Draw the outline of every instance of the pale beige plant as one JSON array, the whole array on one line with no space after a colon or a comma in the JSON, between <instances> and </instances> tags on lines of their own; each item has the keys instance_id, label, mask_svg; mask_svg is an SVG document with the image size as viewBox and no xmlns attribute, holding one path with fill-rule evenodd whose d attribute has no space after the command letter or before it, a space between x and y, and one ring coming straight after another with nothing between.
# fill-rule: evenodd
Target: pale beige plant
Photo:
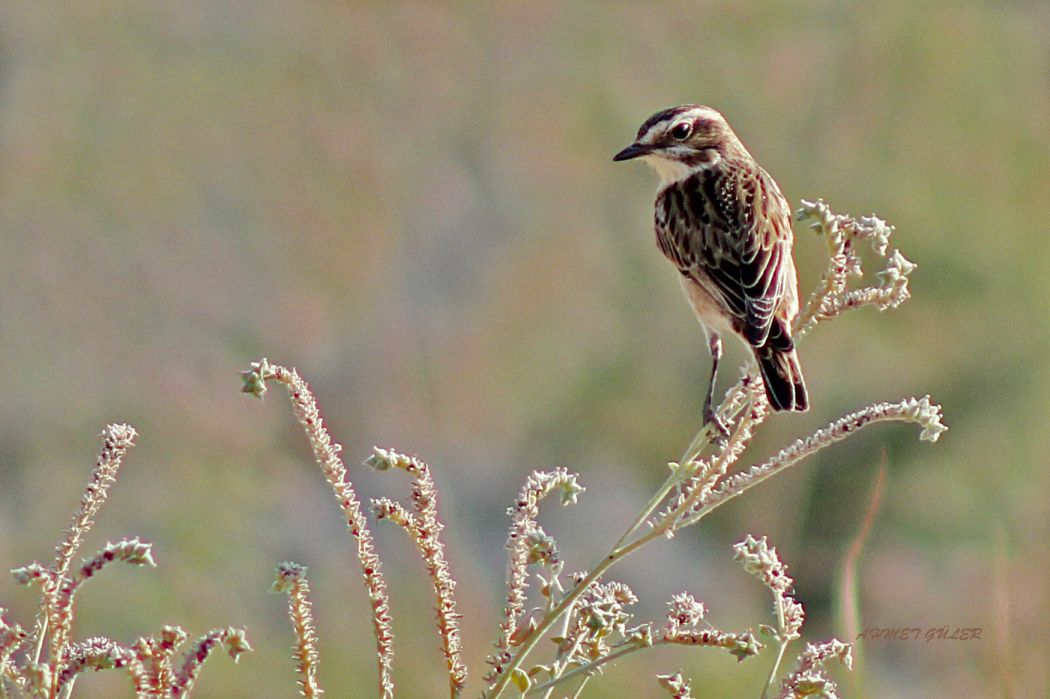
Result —
<instances>
[{"instance_id":1,"label":"pale beige plant","mask_svg":"<svg viewBox=\"0 0 1050 699\"><path fill-rule=\"evenodd\" d=\"M508 551L506 605L495 652L488 659L491 669L487 679L497 678L502 672L504 664L512 658L511 647L519 642L520 635L519 622L525 611L529 560L545 561L548 568L556 568L550 579L555 582L561 569L556 558L551 553L550 543L536 521L539 514L539 502L552 492L559 492L563 507L575 503L578 496L584 489L578 484L576 476L562 467L551 471L537 471L530 475L513 506L508 511L512 521L506 547ZM547 555L541 556L536 553L537 543Z\"/></svg>"},{"instance_id":2,"label":"pale beige plant","mask_svg":"<svg viewBox=\"0 0 1050 699\"><path fill-rule=\"evenodd\" d=\"M793 596L793 581L775 549L767 544L766 537L757 540L749 534L744 540L734 546L734 558L742 563L746 572L759 578L772 592L777 627L765 627L766 633L778 643L778 652L769 674L766 688L763 692L762 697L766 696L778 673L780 663L788 645L791 641L800 637L805 615L803 607Z\"/></svg>"},{"instance_id":3,"label":"pale beige plant","mask_svg":"<svg viewBox=\"0 0 1050 699\"><path fill-rule=\"evenodd\" d=\"M748 363L716 411L728 434L717 433L710 424L701 428L665 480L611 548L588 570L567 574L555 538L539 524L541 501L555 493L569 506L584 492L577 475L563 468L531 473L509 511L505 602L481 696L496 699L513 686L520 695L541 695L545 699L572 683L575 698L606 665L633 653L668 645L722 648L741 661L758 655L765 647L751 629L729 632L712 625L707 607L688 591L672 596L664 621L636 621L633 610L639 596L626 585L605 576L627 556L656 540L673 536L761 482L867 426L888 421L913 422L921 427L920 440L935 442L945 430L940 409L928 396L869 404L830 422L826 427L740 469L739 465L769 410L755 366ZM0 699L12 695L53 699L70 696L77 677L86 670L121 669L129 675L137 697L188 697L209 653L222 646L233 659L249 648L240 629L216 629L198 639L178 660L175 653L188 640L185 631L172 625L128 645L103 636L74 641L75 599L84 583L113 562L153 567L151 544L133 538L111 543L77 567L71 562L104 502L136 433L128 425L110 425L103 433L103 445L92 476L51 565L32 563L12 571L18 583L40 586L40 615L32 633L9 621L0 608ZM908 278L916 267L890 245L893 228L873 216L857 219L832 213L823 202L803 202L798 217L827 239L830 262L793 329L796 341L824 322L861 307L891 310L909 297ZM296 371L261 359L243 373L245 391L262 398L270 381L283 384L321 472L332 488L357 547L377 651L378 695L383 699L394 697L392 624L386 582L367 519L340 454L343 448L330 436L310 388ZM453 579L442 539L436 487L428 464L416 457L377 447L365 463L378 470L406 472L412 480L408 506L386 497L370 500L374 517L393 522L407 533L422 558L434 592L437 630L446 664L449 696L458 699L467 679ZM759 625L759 635L776 644L776 652L761 697L779 686L781 699L812 696L837 697L837 688L824 668L831 658L851 667L851 646L834 639L804 647L790 672L778 677L788 646L801 637L805 615L783 561L765 539L748 536L734 547L735 556L772 594L775 625ZM319 697L317 641L305 568L292 562L279 565L273 589L288 594L300 691L304 697ZM870 284L851 287L851 280L864 278L859 242L867 242L884 266ZM691 682L677 673L656 676L661 687L674 697L691 697ZM549 657L536 660L535 653L544 639L551 643Z\"/></svg>"},{"instance_id":4,"label":"pale beige plant","mask_svg":"<svg viewBox=\"0 0 1050 699\"><path fill-rule=\"evenodd\" d=\"M49 598L57 592L57 581L65 576L72 561L84 538L94 524L94 519L106 500L110 486L115 482L124 456L137 437L137 432L128 424L111 424L106 427L100 436L103 443L90 479L84 491L78 508L66 529L64 537L56 547L52 573L44 580L43 593ZM59 607L54 599L49 599L45 609L47 613L40 615L34 634L36 645L33 661L38 662L48 625L52 623L51 654L55 656L61 653L62 638L68 635L68 629L61 628L62 620L55 617Z\"/></svg>"},{"instance_id":5,"label":"pale beige plant","mask_svg":"<svg viewBox=\"0 0 1050 699\"><path fill-rule=\"evenodd\" d=\"M265 396L268 381L275 381L286 387L294 412L309 441L315 460L332 489L343 513L347 526L357 543L357 552L372 611L373 630L376 640L380 698L385 699L393 698L394 688L392 669L394 653L388 594L381 562L375 551L374 540L341 456L342 446L333 441L324 423L310 388L294 369L271 364L264 358L241 374L244 381L243 391L260 398Z\"/></svg>"},{"instance_id":6,"label":"pale beige plant","mask_svg":"<svg viewBox=\"0 0 1050 699\"><path fill-rule=\"evenodd\" d=\"M408 533L422 557L433 586L438 633L442 641L442 652L446 658L451 696L456 697L462 691L467 675L466 667L461 657L460 616L457 612L454 594L455 582L451 576L445 554L445 547L440 535L444 527L437 516L437 491L428 465L419 459L376 447L373 454L365 463L380 471L395 469L402 470L412 476L411 497L413 511L409 512L398 503L385 498L372 500L372 509L378 519L387 518L399 525Z\"/></svg>"},{"instance_id":7,"label":"pale beige plant","mask_svg":"<svg viewBox=\"0 0 1050 699\"><path fill-rule=\"evenodd\" d=\"M311 603L309 599L310 589L306 574L306 568L293 562L285 562L278 565L276 577L272 589L276 592L289 594L289 613L296 639L296 644L293 649L297 670L300 676L299 682L301 694L308 699L314 699L322 696L324 692L319 686L316 675L319 658L316 648L316 633L313 620Z\"/></svg>"},{"instance_id":8,"label":"pale beige plant","mask_svg":"<svg viewBox=\"0 0 1050 699\"><path fill-rule=\"evenodd\" d=\"M827 661L835 659L848 668L852 668L852 645L833 639L819 644L808 644L797 659L795 668L783 680L779 699L800 699L804 697L818 697L822 699L839 699L836 684L829 678L824 670L824 666Z\"/></svg>"},{"instance_id":9,"label":"pale beige plant","mask_svg":"<svg viewBox=\"0 0 1050 699\"><path fill-rule=\"evenodd\" d=\"M671 695L672 699L692 699L691 688L691 683L682 676L681 672L664 675L657 675L656 677L661 686Z\"/></svg>"},{"instance_id":10,"label":"pale beige plant","mask_svg":"<svg viewBox=\"0 0 1050 699\"><path fill-rule=\"evenodd\" d=\"M54 564L47 566L34 562L11 571L17 583L40 586L39 620L32 635L5 618L4 610L0 608L0 699L14 695L46 699L70 696L78 676L85 671L121 669L130 676L136 697L188 698L202 666L213 649L222 646L234 660L250 649L242 630L231 628L215 629L197 640L181 657L181 663L176 666L174 654L188 637L180 627L165 626L159 637L142 637L129 646L105 637L94 637L81 641L73 641L73 626L76 616L75 597L86 581L114 562L153 567L152 545L137 538L108 543L92 557L73 568L72 561L103 505L126 453L138 435L128 424L109 424L101 435L103 445L87 487L62 541L56 546ZM20 649L25 652L21 658L16 655Z\"/></svg>"},{"instance_id":11,"label":"pale beige plant","mask_svg":"<svg viewBox=\"0 0 1050 699\"><path fill-rule=\"evenodd\" d=\"M221 647L235 662L242 653L252 650L245 639L244 630L228 627L224 629L215 629L198 638L183 655L183 660L180 666L175 670L174 677L169 688L162 688L167 694L161 693L160 696L169 696L173 699L179 699L188 696L194 685L204 662L213 650Z\"/></svg>"},{"instance_id":12,"label":"pale beige plant","mask_svg":"<svg viewBox=\"0 0 1050 699\"><path fill-rule=\"evenodd\" d=\"M939 407L927 397L874 404L848 414L810 436L792 443L770 458L729 476L729 471L744 454L756 429L767 417L767 405L753 363L744 367L742 379L728 391L717 413L723 423L730 426L729 438L719 439L710 425L701 429L678 462L670 464L671 474L612 548L597 564L553 604L548 603L543 617L530 620L530 630L518 639L518 652L501 658L498 675L491 674L487 696L498 697L512 680L520 689L539 672L549 671L550 679L538 685L545 688L576 673L559 664L560 654L553 664L533 665L530 670L522 670L523 663L542 638L547 637L555 625L577 613L578 600L620 560L657 538L674 536L680 529L694 524L721 505L778 472L869 424L895 420L913 422L923 427L919 439L935 442L944 430ZM804 201L797 215L826 239L829 247L829 265L797 321L794 335L799 340L819 324L851 310L870 305L881 311L894 308L909 297L908 276L916 267L889 244L893 228L874 216L857 219L835 214L822 202ZM875 283L851 289L850 280L864 277L858 242L870 242L874 254L886 262ZM772 684L779 659L769 677ZM561 588L556 582L548 588Z\"/></svg>"},{"instance_id":13,"label":"pale beige plant","mask_svg":"<svg viewBox=\"0 0 1050 699\"><path fill-rule=\"evenodd\" d=\"M636 594L622 583L602 580L610 569L639 548L695 524L717 508L775 474L868 425L890 421L913 422L921 427L920 439L934 442L945 429L939 408L928 396L870 404L835 420L826 427L743 469L736 468L769 411L756 366L748 364L717 410L721 423L730 427L726 438L706 424L696 435L663 484L612 547L589 571L572 574L566 582L556 540L538 522L541 500L557 492L563 505L572 504L584 490L575 474L563 468L531 473L511 509L505 604L482 695L494 699L513 685L520 694L551 696L556 687L578 679L573 696L579 696L588 681L608 663L640 650L670 644L724 648L741 660L757 655L764 648L752 631L726 632L709 625L706 607L687 592L671 598L666 623L632 623ZM874 216L856 218L834 214L823 202L803 202L798 215L828 241L830 263L795 324L796 341L824 322L866 305L881 310L893 309L909 297L908 276L916 267L889 244L893 228ZM339 447L329 437L308 386L295 371L262 360L244 372L245 391L261 397L268 381L277 380L288 388L296 415L305 430L319 464L336 491L358 544L373 613L379 651L380 694L384 699L394 692L389 677L392 655L388 603L371 537L339 456ZM402 526L418 547L433 582L440 638L448 666L450 695L455 699L462 690L467 671L460 658L459 624L452 595L454 585L439 536L435 489L425 462L377 447L366 463L381 469L399 468L413 476L412 510L386 497L371 501L374 515ZM735 547L736 557L773 592L776 626L762 625L759 629L778 645L762 697L776 686L780 664L789 644L800 637L805 612L793 595L791 579L772 546L750 536ZM832 656L850 665L849 646L834 640L803 650L793 671L781 680L782 697L836 691L821 667ZM859 242L867 242L885 265L872 283L852 288L849 281L864 278ZM679 674L657 676L660 683L674 697L690 697L690 684ZM543 638L553 643L553 657L545 661L529 660ZM536 605L530 608L529 575L536 574Z\"/></svg>"},{"instance_id":14,"label":"pale beige plant","mask_svg":"<svg viewBox=\"0 0 1050 699\"><path fill-rule=\"evenodd\" d=\"M590 677L599 672L604 665L637 651L664 645L722 648L741 661L758 654L763 647L750 630L739 632L724 632L706 621L707 607L687 592L675 594L669 602L665 623L661 626L652 621L629 627L635 617L628 609L639 601L633 591L621 582L592 583L586 592L580 596L567 618L566 633L552 638L558 647L558 654L552 663L534 666L512 678L523 695L544 692L544 696L550 696L556 686L579 677L578 694ZM577 574L573 579L578 583L585 579L585 574Z\"/></svg>"}]
</instances>

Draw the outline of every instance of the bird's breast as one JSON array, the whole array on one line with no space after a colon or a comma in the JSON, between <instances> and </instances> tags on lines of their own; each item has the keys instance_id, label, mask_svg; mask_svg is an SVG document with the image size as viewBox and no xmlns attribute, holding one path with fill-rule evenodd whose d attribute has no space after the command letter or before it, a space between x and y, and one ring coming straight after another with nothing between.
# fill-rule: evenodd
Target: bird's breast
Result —
<instances>
[{"instance_id":1,"label":"bird's breast","mask_svg":"<svg viewBox=\"0 0 1050 699\"><path fill-rule=\"evenodd\" d=\"M688 302L701 324L707 332L736 335L743 341L738 323L734 323L735 317L727 313L723 305L701 285L692 279L682 275L680 279L681 286Z\"/></svg>"}]
</instances>

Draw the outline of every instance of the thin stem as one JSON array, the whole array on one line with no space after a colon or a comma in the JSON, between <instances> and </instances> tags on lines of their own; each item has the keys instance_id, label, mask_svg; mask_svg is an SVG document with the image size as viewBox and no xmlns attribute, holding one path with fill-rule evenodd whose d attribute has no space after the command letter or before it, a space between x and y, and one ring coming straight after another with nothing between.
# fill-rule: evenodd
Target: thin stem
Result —
<instances>
[{"instance_id":1,"label":"thin stem","mask_svg":"<svg viewBox=\"0 0 1050 699\"><path fill-rule=\"evenodd\" d=\"M563 658L572 658L582 641L583 637L581 633L577 638L567 653L560 648L555 663L555 671L553 677L559 677L569 662L567 660L563 665L561 662ZM572 610L571 608L562 616L563 620L562 628L560 634L563 638L567 636L572 617ZM544 697L544 699L549 699L550 695L553 690L553 686ZM557 580L556 575L553 580Z\"/></svg>"},{"instance_id":2,"label":"thin stem","mask_svg":"<svg viewBox=\"0 0 1050 699\"><path fill-rule=\"evenodd\" d=\"M581 595L625 554L618 555L614 552L605 557L581 582L571 589L550 614L546 615L522 644L520 650L506 666L492 688L491 697L496 699L506 687L515 669L517 669L539 641L556 622L575 602Z\"/></svg>"},{"instance_id":3,"label":"thin stem","mask_svg":"<svg viewBox=\"0 0 1050 699\"><path fill-rule=\"evenodd\" d=\"M694 506L697 500L704 493L699 487L690 497L685 500L648 532L629 544L622 544L639 525L634 525L621 537L611 553L601 560L588 575L565 596L552 612L545 617L522 644L520 650L507 665L492 688L491 697L497 699L505 688L514 670L518 668L540 640L554 624L589 587L614 565L631 553L652 540L664 536L668 529L681 527L676 525L677 520ZM729 441L730 446L744 434L750 424L750 412L740 421ZM728 445L721 455L718 466L720 470L725 469L733 450ZM646 506L649 513L635 521L644 521L655 507ZM671 488L665 483L668 493Z\"/></svg>"},{"instance_id":4,"label":"thin stem","mask_svg":"<svg viewBox=\"0 0 1050 699\"><path fill-rule=\"evenodd\" d=\"M450 697L455 699L460 695L467 676L467 669L461 658L460 628L454 593L455 583L450 573L444 543L440 536L444 526L438 517L437 491L429 466L419 458L406 456L390 450L375 448L374 454L365 462L380 470L399 468L412 476L412 500L414 513L406 512L390 519L400 525L410 537L423 560L434 590L437 627L448 669ZM373 509L381 502L395 503L387 501L373 501Z\"/></svg>"},{"instance_id":5,"label":"thin stem","mask_svg":"<svg viewBox=\"0 0 1050 699\"><path fill-rule=\"evenodd\" d=\"M783 604L783 599L781 595L774 594L776 615L777 613L778 634L777 638L778 646L778 652L767 679L766 685L762 692L761 699L766 699L769 690L776 678L780 664L785 653L788 641L785 637L785 624Z\"/></svg>"},{"instance_id":6,"label":"thin stem","mask_svg":"<svg viewBox=\"0 0 1050 699\"><path fill-rule=\"evenodd\" d=\"M628 538L638 530L648 519L673 488L677 487L685 477L686 469L678 468L669 476L649 501L631 525L614 545L614 550L620 548ZM683 466L691 463L711 444L715 436L716 430L713 423L705 423L692 439L679 461L679 466ZM730 406L723 419L730 421L735 420L737 415L744 404L736 405L736 393L742 388L742 384L738 382L727 394L727 400L723 403Z\"/></svg>"},{"instance_id":7,"label":"thin stem","mask_svg":"<svg viewBox=\"0 0 1050 699\"><path fill-rule=\"evenodd\" d=\"M780 642L777 655L767 680L766 686L761 696L761 699L766 699L768 691L772 686L778 673L779 667L785 653L787 646L787 642Z\"/></svg>"},{"instance_id":8,"label":"thin stem","mask_svg":"<svg viewBox=\"0 0 1050 699\"><path fill-rule=\"evenodd\" d=\"M702 494L702 490L698 488L695 492L651 530L629 544L619 544L578 584L559 603L538 625L523 643L519 651L507 665L493 687L491 695L492 699L496 699L506 687L514 670L520 666L526 657L562 614L566 612L584 592L610 568L628 555L647 543L664 535L668 529L674 527L677 520L692 507ZM743 434L750 419L749 413L740 422L730 440L730 445ZM727 448L720 458L719 468L725 468L732 450ZM620 538L621 543L628 538L630 531Z\"/></svg>"},{"instance_id":9,"label":"thin stem","mask_svg":"<svg viewBox=\"0 0 1050 699\"><path fill-rule=\"evenodd\" d=\"M613 550L619 549L630 536L636 532L659 506L671 491L675 487L681 483L684 473L684 469L680 468L671 473L629 527L614 545ZM703 434L704 429L697 435ZM688 463L684 461L680 463Z\"/></svg>"},{"instance_id":10,"label":"thin stem","mask_svg":"<svg viewBox=\"0 0 1050 699\"><path fill-rule=\"evenodd\" d=\"M592 676L588 675L583 678L580 683L573 695L572 699L578 699Z\"/></svg>"},{"instance_id":11,"label":"thin stem","mask_svg":"<svg viewBox=\"0 0 1050 699\"><path fill-rule=\"evenodd\" d=\"M531 688L526 694L530 694L536 692L549 689L560 683L571 679L582 674L590 674L600 666L633 652L649 646L630 645L583 665L579 666L557 678L553 678L544 683Z\"/></svg>"},{"instance_id":12,"label":"thin stem","mask_svg":"<svg viewBox=\"0 0 1050 699\"><path fill-rule=\"evenodd\" d=\"M567 653L559 652L559 661L563 658L568 658L564 663L558 662L555 666L555 671L552 675L551 679L546 683L549 687L544 695L543 699L549 699L554 690L554 686L563 676L564 671L573 656L579 648L585 636L581 633L576 638L572 646ZM571 618L571 612L564 616L567 628L568 622Z\"/></svg>"},{"instance_id":13,"label":"thin stem","mask_svg":"<svg viewBox=\"0 0 1050 699\"><path fill-rule=\"evenodd\" d=\"M75 675L66 685L62 692L62 699L67 699L72 696L72 692L77 678Z\"/></svg>"},{"instance_id":14,"label":"thin stem","mask_svg":"<svg viewBox=\"0 0 1050 699\"><path fill-rule=\"evenodd\" d=\"M927 411L916 415L915 399L908 399L895 403L878 403L846 415L811 435L804 440L798 440L765 461L722 481L710 495L710 499L704 506L681 523L680 528L694 524L718 507L752 488L777 473L828 446L845 439L858 430L870 425L887 421L916 422L925 428L919 438L935 441L940 432L945 429L939 418L939 406L927 406Z\"/></svg>"},{"instance_id":15,"label":"thin stem","mask_svg":"<svg viewBox=\"0 0 1050 699\"><path fill-rule=\"evenodd\" d=\"M680 519L690 512L699 499L709 494L704 488L697 486L690 495L662 518L653 528L649 534L640 538L636 543L644 543L658 536L664 535L669 530L673 532L689 525ZM740 420L718 458L718 462L709 473L715 474L718 479L725 473L730 463L738 457L744 446L744 441L751 428L752 419L752 413L748 412ZM638 547L632 544L631 550Z\"/></svg>"},{"instance_id":16,"label":"thin stem","mask_svg":"<svg viewBox=\"0 0 1050 699\"><path fill-rule=\"evenodd\" d=\"M555 686L552 684L547 690L541 699L550 699L551 696L554 690ZM559 678L562 675L556 674L552 677L552 680Z\"/></svg>"},{"instance_id":17,"label":"thin stem","mask_svg":"<svg viewBox=\"0 0 1050 699\"><path fill-rule=\"evenodd\" d=\"M47 613L44 613L39 616L35 633L36 635L36 643L32 663L37 665L41 654L49 626Z\"/></svg>"},{"instance_id":18,"label":"thin stem","mask_svg":"<svg viewBox=\"0 0 1050 699\"><path fill-rule=\"evenodd\" d=\"M670 474L639 514L631 525L614 545L614 550L620 548L627 539L638 530L667 496L673 488L680 484L684 476L685 471L680 467ZM687 464L697 457L711 442L714 436L714 425L706 422L696 434L679 461L679 467Z\"/></svg>"}]
</instances>

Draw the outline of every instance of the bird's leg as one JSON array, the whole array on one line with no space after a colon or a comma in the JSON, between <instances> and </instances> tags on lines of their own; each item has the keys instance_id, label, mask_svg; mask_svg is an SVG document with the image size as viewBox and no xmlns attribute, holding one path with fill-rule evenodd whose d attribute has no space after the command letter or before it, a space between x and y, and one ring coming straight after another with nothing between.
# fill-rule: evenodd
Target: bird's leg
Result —
<instances>
[{"instance_id":1,"label":"bird's leg","mask_svg":"<svg viewBox=\"0 0 1050 699\"><path fill-rule=\"evenodd\" d=\"M710 423L722 438L728 438L729 434L728 428L715 412L713 405L718 365L722 355L722 344L720 336L714 332L710 332L708 336L709 346L712 362L712 366L708 390L703 407L703 417L705 425Z\"/></svg>"}]
</instances>

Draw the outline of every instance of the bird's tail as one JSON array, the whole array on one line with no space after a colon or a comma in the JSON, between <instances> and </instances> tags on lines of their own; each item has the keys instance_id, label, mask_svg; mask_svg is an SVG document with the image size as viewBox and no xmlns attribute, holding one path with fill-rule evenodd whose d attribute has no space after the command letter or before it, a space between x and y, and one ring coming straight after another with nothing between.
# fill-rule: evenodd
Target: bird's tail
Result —
<instances>
[{"instance_id":1,"label":"bird's tail","mask_svg":"<svg viewBox=\"0 0 1050 699\"><path fill-rule=\"evenodd\" d=\"M767 344L762 347L755 347L754 350L763 379L766 394L773 411L795 411L802 412L808 410L808 397L796 350L792 348L786 351Z\"/></svg>"}]
</instances>

